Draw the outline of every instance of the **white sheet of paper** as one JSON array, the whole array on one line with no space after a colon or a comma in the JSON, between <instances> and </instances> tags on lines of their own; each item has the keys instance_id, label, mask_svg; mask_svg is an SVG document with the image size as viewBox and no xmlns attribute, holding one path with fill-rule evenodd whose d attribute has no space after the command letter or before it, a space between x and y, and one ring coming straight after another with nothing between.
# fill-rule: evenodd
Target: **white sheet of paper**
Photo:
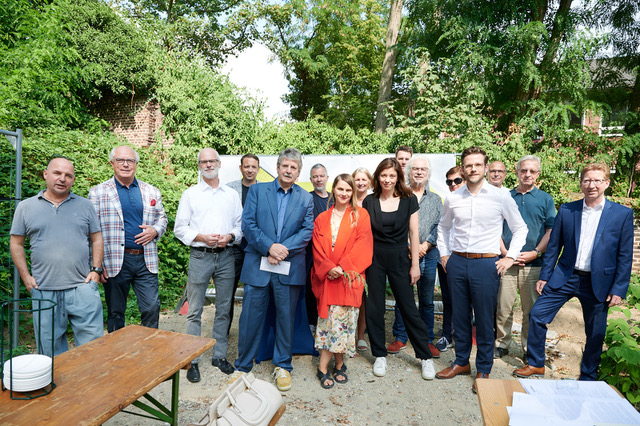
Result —
<instances>
[{"instance_id":1,"label":"white sheet of paper","mask_svg":"<svg viewBox=\"0 0 640 426\"><path fill-rule=\"evenodd\" d=\"M601 386L597 386L594 382L574 382L573 387L565 383L555 389L555 393L539 393L535 395L530 395L519 393L514 393L509 425L538 425L542 424L565 425L590 425L598 423L629 424L640 424L640 415L629 402L613 391L615 397L600 397L596 396L602 391ZM536 380L540 382L552 382L550 381ZM552 383L546 383L550 388ZM573 391L567 389L572 387ZM603 383L610 389L607 384Z\"/></svg>"},{"instance_id":2,"label":"white sheet of paper","mask_svg":"<svg viewBox=\"0 0 640 426\"><path fill-rule=\"evenodd\" d=\"M290 267L290 261L282 261L277 265L273 265L269 263L266 256L261 257L260 270L264 271L271 272L283 275L289 275Z\"/></svg>"}]
</instances>

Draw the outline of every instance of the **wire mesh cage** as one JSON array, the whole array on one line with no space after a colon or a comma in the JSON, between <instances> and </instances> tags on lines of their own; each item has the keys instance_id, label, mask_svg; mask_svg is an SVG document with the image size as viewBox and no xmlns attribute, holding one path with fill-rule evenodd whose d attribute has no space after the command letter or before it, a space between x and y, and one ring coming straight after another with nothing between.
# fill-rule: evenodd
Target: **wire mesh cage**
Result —
<instances>
[{"instance_id":1,"label":"wire mesh cage","mask_svg":"<svg viewBox=\"0 0 640 426\"><path fill-rule=\"evenodd\" d=\"M2 391L10 390L10 398L24 400L37 398L49 394L56 386L54 382L54 348L53 327L47 327L49 331L43 331L42 324L53 324L56 303L48 299L39 299L27 298L4 301L0 306L0 376L2 380ZM21 324L20 332L26 334L30 333L28 324L33 324L33 330L36 343L37 354L30 354L28 349L23 346L17 347L11 343L17 340L13 335L16 321Z\"/></svg>"}]
</instances>

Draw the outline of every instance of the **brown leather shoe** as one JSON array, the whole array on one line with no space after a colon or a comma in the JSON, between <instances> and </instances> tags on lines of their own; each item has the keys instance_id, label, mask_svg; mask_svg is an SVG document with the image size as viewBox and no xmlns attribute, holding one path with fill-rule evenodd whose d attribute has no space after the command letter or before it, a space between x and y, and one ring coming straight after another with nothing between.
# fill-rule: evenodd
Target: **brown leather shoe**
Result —
<instances>
[{"instance_id":1,"label":"brown leather shoe","mask_svg":"<svg viewBox=\"0 0 640 426\"><path fill-rule=\"evenodd\" d=\"M452 366L445 369L437 373L436 377L440 379L449 379L454 377L458 375L470 375L470 363L465 366L460 366L454 363Z\"/></svg>"},{"instance_id":2,"label":"brown leather shoe","mask_svg":"<svg viewBox=\"0 0 640 426\"><path fill-rule=\"evenodd\" d=\"M476 376L476 378L473 383L472 388L473 393L477 393L477 388L476 383L478 379L487 379L489 378L489 374L485 373L477 373Z\"/></svg>"},{"instance_id":3,"label":"brown leather shoe","mask_svg":"<svg viewBox=\"0 0 640 426\"><path fill-rule=\"evenodd\" d=\"M530 365L525 365L524 367L517 369L513 371L513 375L519 377L523 378L536 377L544 377L545 371L545 367L534 367Z\"/></svg>"}]
</instances>

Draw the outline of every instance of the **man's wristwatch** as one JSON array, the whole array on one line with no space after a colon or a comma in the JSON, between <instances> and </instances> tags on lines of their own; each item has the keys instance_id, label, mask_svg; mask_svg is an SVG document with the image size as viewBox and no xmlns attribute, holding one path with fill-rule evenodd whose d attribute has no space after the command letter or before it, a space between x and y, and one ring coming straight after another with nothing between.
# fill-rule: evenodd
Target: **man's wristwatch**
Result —
<instances>
[{"instance_id":1,"label":"man's wristwatch","mask_svg":"<svg viewBox=\"0 0 640 426\"><path fill-rule=\"evenodd\" d=\"M236 238L234 234L232 233L228 234L232 237L231 238L229 242L229 244L233 244L235 242Z\"/></svg>"},{"instance_id":2,"label":"man's wristwatch","mask_svg":"<svg viewBox=\"0 0 640 426\"><path fill-rule=\"evenodd\" d=\"M102 275L103 271L103 268L101 267L92 267L90 270L90 272L94 272L98 274L98 275Z\"/></svg>"},{"instance_id":3,"label":"man's wristwatch","mask_svg":"<svg viewBox=\"0 0 640 426\"><path fill-rule=\"evenodd\" d=\"M534 248L534 250L536 253L538 258L540 258L541 257L543 253L536 248Z\"/></svg>"}]
</instances>

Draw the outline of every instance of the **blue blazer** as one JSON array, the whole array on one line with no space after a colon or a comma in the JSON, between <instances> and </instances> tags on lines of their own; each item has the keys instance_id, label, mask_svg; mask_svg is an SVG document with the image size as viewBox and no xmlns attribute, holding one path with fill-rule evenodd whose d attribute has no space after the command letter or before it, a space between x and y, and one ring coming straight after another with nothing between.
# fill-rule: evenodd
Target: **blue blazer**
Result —
<instances>
[{"instance_id":1,"label":"blue blazer","mask_svg":"<svg viewBox=\"0 0 640 426\"><path fill-rule=\"evenodd\" d=\"M602 302L610 293L625 299L629 285L633 254L633 214L632 210L619 204L606 200L595 236L591 260L591 281L594 293L597 299ZM547 281L546 285L554 289L560 288L567 282L573 273L577 255L582 220L583 200L563 204L558 211L547 248L544 256L539 279Z\"/></svg>"},{"instance_id":2,"label":"blue blazer","mask_svg":"<svg viewBox=\"0 0 640 426\"><path fill-rule=\"evenodd\" d=\"M247 246L245 250L245 257L240 280L244 283L259 287L263 287L267 285L270 279L271 273L260 270L261 257L266 256L272 244L277 243L283 244L289 251L289 255L285 260L291 262L289 275L279 275L280 280L283 284L294 285L306 285L306 264L305 259L306 247L312 236L313 228L313 203L312 196L298 185L294 184L291 188L292 193L288 203L281 235L277 236L278 213L277 196L277 179L272 182L255 184L249 188L242 216L242 230L247 241Z\"/></svg>"}]
</instances>

